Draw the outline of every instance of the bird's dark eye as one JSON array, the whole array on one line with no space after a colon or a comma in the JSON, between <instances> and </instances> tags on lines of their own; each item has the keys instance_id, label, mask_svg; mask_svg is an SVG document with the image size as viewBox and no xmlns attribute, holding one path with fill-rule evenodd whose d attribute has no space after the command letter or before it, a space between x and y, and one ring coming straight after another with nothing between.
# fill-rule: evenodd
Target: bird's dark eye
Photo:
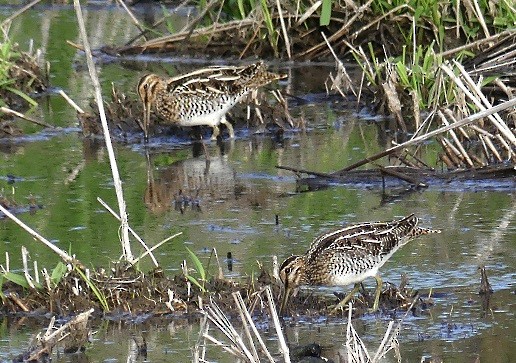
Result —
<instances>
[{"instance_id":1,"label":"bird's dark eye","mask_svg":"<svg viewBox=\"0 0 516 363\"><path fill-rule=\"evenodd\" d=\"M146 91L148 87L148 84L144 84L143 87Z\"/></svg>"}]
</instances>

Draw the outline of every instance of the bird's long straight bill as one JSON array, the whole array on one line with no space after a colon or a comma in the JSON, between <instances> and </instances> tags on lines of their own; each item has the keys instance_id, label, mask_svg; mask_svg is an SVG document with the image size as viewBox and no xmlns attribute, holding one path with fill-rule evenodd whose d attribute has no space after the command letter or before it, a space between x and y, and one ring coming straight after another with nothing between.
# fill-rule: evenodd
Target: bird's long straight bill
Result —
<instances>
[{"instance_id":1,"label":"bird's long straight bill","mask_svg":"<svg viewBox=\"0 0 516 363\"><path fill-rule=\"evenodd\" d=\"M144 137L146 141L148 138L148 133L150 122L150 116L151 108L149 103L145 102L143 104L144 110L144 114L143 127Z\"/></svg>"},{"instance_id":2,"label":"bird's long straight bill","mask_svg":"<svg viewBox=\"0 0 516 363\"><path fill-rule=\"evenodd\" d=\"M285 286L283 290L281 298L280 305L279 315L281 316L284 314L285 310L287 304L292 290L290 287L286 286Z\"/></svg>"}]
</instances>

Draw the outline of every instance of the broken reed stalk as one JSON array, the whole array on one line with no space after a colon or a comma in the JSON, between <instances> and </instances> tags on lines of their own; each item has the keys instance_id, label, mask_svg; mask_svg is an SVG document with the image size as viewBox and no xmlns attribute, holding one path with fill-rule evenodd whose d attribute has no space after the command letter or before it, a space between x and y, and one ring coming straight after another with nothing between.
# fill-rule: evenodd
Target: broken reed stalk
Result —
<instances>
[{"instance_id":1,"label":"broken reed stalk","mask_svg":"<svg viewBox=\"0 0 516 363\"><path fill-rule=\"evenodd\" d=\"M257 339L260 346L265 353L270 362L274 363L273 359L266 347L258 332L256 327L252 320L252 318L247 309L239 291L232 293L233 298L237 305L237 307L247 339L249 343L250 349L256 361L259 361L258 353L254 343L253 337L250 330L251 329L254 335Z\"/></svg>"},{"instance_id":2,"label":"broken reed stalk","mask_svg":"<svg viewBox=\"0 0 516 363\"><path fill-rule=\"evenodd\" d=\"M79 267L84 268L84 265L78 260L60 249L54 244L49 241L39 234L16 217L0 204L0 211L16 223L30 234L37 240L38 240L58 255L65 263L69 263Z\"/></svg>"},{"instance_id":3,"label":"broken reed stalk","mask_svg":"<svg viewBox=\"0 0 516 363\"><path fill-rule=\"evenodd\" d=\"M351 301L348 305L348 319L346 331L346 342L345 344L347 356L347 362L353 362L362 363L371 362L371 359L367 350L365 346L360 337L354 328L351 320L352 318L352 304Z\"/></svg>"},{"instance_id":4,"label":"broken reed stalk","mask_svg":"<svg viewBox=\"0 0 516 363\"><path fill-rule=\"evenodd\" d=\"M91 52L91 50L87 36L85 25L79 0L74 0L74 6L78 21L80 32L82 39L88 68L95 92L95 97L101 120L106 147L109 157L110 163L119 209L119 215L121 219L121 240L123 255L128 262L133 263L134 259L131 249L129 235L128 217L126 211L126 206L123 194L122 184L118 170L106 117L104 107L101 91L101 87L97 75Z\"/></svg>"},{"instance_id":5,"label":"broken reed stalk","mask_svg":"<svg viewBox=\"0 0 516 363\"><path fill-rule=\"evenodd\" d=\"M256 362L254 357L244 342L242 338L231 323L226 315L222 311L214 301L211 301L205 312L208 319L230 340L231 344L225 350L249 362ZM216 339L205 333L205 337L215 343ZM222 342L218 342L222 346L226 346Z\"/></svg>"},{"instance_id":6,"label":"broken reed stalk","mask_svg":"<svg viewBox=\"0 0 516 363\"><path fill-rule=\"evenodd\" d=\"M352 325L352 303L349 303L348 308L348 320L346 334L346 341L345 345L347 352L347 356L348 362L365 363L378 363L382 361L387 353L393 348L398 362L401 362L401 357L399 349L399 343L397 339L404 320L412 309L414 305L419 299L419 295L416 295L413 299L405 314L398 322L395 327L395 321L390 321L382 340L373 358L371 358L368 351L360 337Z\"/></svg>"},{"instance_id":7,"label":"broken reed stalk","mask_svg":"<svg viewBox=\"0 0 516 363\"><path fill-rule=\"evenodd\" d=\"M512 107L516 106L516 97L503 103L485 110L482 110L472 115L466 117L450 125L444 126L420 136L415 137L405 142L392 147L385 150L346 167L332 174L332 176L337 176L346 172L352 170L388 155L394 152L402 149L410 145L416 144L443 133L469 124L480 119Z\"/></svg>"}]
</instances>

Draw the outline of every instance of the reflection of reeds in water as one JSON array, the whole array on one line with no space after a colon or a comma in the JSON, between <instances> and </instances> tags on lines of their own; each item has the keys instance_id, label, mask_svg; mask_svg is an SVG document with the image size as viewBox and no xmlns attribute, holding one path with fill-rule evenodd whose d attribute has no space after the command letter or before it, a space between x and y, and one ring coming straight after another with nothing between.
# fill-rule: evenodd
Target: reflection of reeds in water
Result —
<instances>
[{"instance_id":1,"label":"reflection of reeds in water","mask_svg":"<svg viewBox=\"0 0 516 363\"><path fill-rule=\"evenodd\" d=\"M214 344L245 362L260 362L260 358L270 362L291 362L290 351L280 324L271 290L269 285L255 297L255 301L251 304L251 308L247 308L239 292L233 293L242 326L240 333L227 316L213 300L204 311L204 317L201 321L201 327L198 340L194 348L194 362L205 362L209 343ZM352 313L352 305L350 302L346 334L346 340L347 362L365 363L381 362L389 351L394 350L397 361L401 362L398 337L403 322L402 318L396 325L394 321L390 322L378 349L372 357L354 328L351 321ZM254 307L259 306L258 301L269 308L261 311L269 316L273 323L282 357L280 360L274 359L259 332L252 317ZM225 336L225 340L218 339L210 333L210 322ZM413 301L417 301L419 296L416 296ZM324 357L319 361L325 361Z\"/></svg>"},{"instance_id":2,"label":"reflection of reeds in water","mask_svg":"<svg viewBox=\"0 0 516 363\"><path fill-rule=\"evenodd\" d=\"M178 210L182 211L189 206L196 210L200 208L200 200L207 201L225 199L236 194L240 189L233 169L222 155L208 160L196 158L178 161L164 169L159 171L159 176L155 177L152 166L148 167L148 181L144 199L145 203L149 210L155 213L164 212L174 205Z\"/></svg>"}]
</instances>

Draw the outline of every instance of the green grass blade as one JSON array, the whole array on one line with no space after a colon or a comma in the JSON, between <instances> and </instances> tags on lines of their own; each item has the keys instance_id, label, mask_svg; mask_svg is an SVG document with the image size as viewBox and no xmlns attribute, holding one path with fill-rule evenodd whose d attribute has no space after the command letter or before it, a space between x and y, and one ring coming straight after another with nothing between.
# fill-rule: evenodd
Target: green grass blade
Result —
<instances>
[{"instance_id":1,"label":"green grass blade","mask_svg":"<svg viewBox=\"0 0 516 363\"><path fill-rule=\"evenodd\" d=\"M91 289L103 308L104 312L108 312L109 308L106 297L104 295L96 286L91 280L87 278L87 277L81 269L77 267L74 268L77 272L86 283L90 289Z\"/></svg>"},{"instance_id":2,"label":"green grass blade","mask_svg":"<svg viewBox=\"0 0 516 363\"><path fill-rule=\"evenodd\" d=\"M21 97L22 98L32 106L34 107L38 105L36 101L34 100L29 96L23 92L14 88L10 87L6 87L6 91L7 90Z\"/></svg>"},{"instance_id":3,"label":"green grass blade","mask_svg":"<svg viewBox=\"0 0 516 363\"><path fill-rule=\"evenodd\" d=\"M245 12L244 7L243 0L238 0L237 3L241 18L242 19L246 18L245 17Z\"/></svg>"},{"instance_id":4,"label":"green grass blade","mask_svg":"<svg viewBox=\"0 0 516 363\"><path fill-rule=\"evenodd\" d=\"M320 20L320 25L322 26L328 26L331 18L331 10L332 0L323 0L322 4Z\"/></svg>"},{"instance_id":5,"label":"green grass blade","mask_svg":"<svg viewBox=\"0 0 516 363\"><path fill-rule=\"evenodd\" d=\"M206 280L206 273L204 267L199 259L195 254L195 253L191 251L187 246L186 248L189 253L191 259L194 264L196 270L199 274L201 278L202 282Z\"/></svg>"},{"instance_id":6,"label":"green grass blade","mask_svg":"<svg viewBox=\"0 0 516 363\"><path fill-rule=\"evenodd\" d=\"M11 271L7 271L1 274L6 279L12 282L17 285L27 289L30 288L25 276L21 274L18 274L10 272Z\"/></svg>"},{"instance_id":7,"label":"green grass blade","mask_svg":"<svg viewBox=\"0 0 516 363\"><path fill-rule=\"evenodd\" d=\"M190 275L187 275L187 279L196 286L197 286L202 293L205 293L206 291L206 290L203 285L200 284L196 278Z\"/></svg>"},{"instance_id":8,"label":"green grass blade","mask_svg":"<svg viewBox=\"0 0 516 363\"><path fill-rule=\"evenodd\" d=\"M67 267L64 263L60 262L56 265L56 266L52 271L50 278L55 287L58 284L65 275L67 271Z\"/></svg>"}]
</instances>

